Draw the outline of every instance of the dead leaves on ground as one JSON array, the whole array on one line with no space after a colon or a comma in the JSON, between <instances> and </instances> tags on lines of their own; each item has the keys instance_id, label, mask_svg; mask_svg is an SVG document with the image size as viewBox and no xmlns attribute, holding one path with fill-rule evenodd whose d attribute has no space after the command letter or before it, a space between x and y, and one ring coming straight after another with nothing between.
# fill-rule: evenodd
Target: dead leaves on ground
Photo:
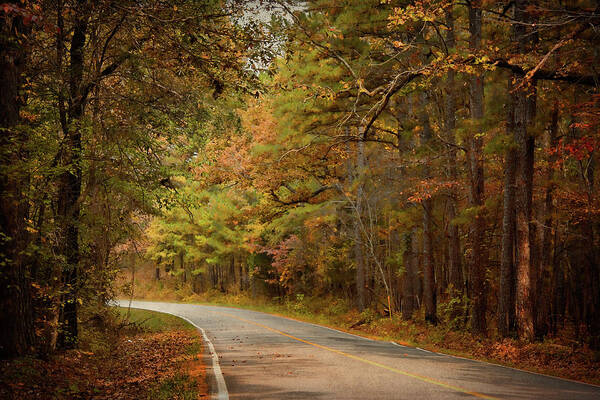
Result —
<instances>
[{"instance_id":1,"label":"dead leaves on ground","mask_svg":"<svg viewBox=\"0 0 600 400\"><path fill-rule=\"evenodd\" d=\"M204 367L201 358L202 347L200 338L195 331L170 331L166 332L133 335L116 338L106 351L95 353L79 350L67 351L48 361L31 358L26 358L3 362L0 366L0 399L120 399L124 400L162 397L163 386L176 382L195 386L185 394L178 391L173 398L190 398L190 393L195 393L194 398L208 398Z\"/></svg>"}]
</instances>

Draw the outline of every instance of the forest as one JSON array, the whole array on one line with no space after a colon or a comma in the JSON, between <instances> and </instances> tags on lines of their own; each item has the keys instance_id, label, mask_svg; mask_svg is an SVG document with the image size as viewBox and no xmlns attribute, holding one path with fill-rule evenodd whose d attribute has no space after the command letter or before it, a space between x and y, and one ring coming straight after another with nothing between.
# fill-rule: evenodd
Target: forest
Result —
<instances>
[{"instance_id":1,"label":"forest","mask_svg":"<svg viewBox=\"0 0 600 400\"><path fill-rule=\"evenodd\" d=\"M264 297L273 302L314 298L339 299L364 317L372 314L448 327L482 337L533 342L560 335L593 349L600 349L600 173L598 169L600 143L600 3L592 0L313 0L303 1L21 0L0 4L0 359L33 354L44 356L77 346L81 322L119 296L119 275L139 262L150 266L155 282L169 278L191 293L230 292Z\"/></svg>"}]
</instances>

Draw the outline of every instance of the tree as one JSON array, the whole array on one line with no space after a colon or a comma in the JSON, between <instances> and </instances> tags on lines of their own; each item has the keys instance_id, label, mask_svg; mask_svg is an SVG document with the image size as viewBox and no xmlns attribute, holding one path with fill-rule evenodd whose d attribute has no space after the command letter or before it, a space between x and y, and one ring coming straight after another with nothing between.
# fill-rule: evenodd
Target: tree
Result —
<instances>
[{"instance_id":1,"label":"tree","mask_svg":"<svg viewBox=\"0 0 600 400\"><path fill-rule=\"evenodd\" d=\"M31 297L31 283L27 268L28 261L26 251L29 240L26 221L29 205L24 195L28 177L24 163L27 156L26 136L22 127L21 108L26 101L25 88L26 83L24 74L30 55L30 50L27 35L31 32L32 14L25 4L8 3L3 5L0 17L0 46L3 50L0 57L0 176L0 260L2 267L0 274L0 358L24 354L29 352L34 342L33 321L33 313Z\"/></svg>"},{"instance_id":2,"label":"tree","mask_svg":"<svg viewBox=\"0 0 600 400\"><path fill-rule=\"evenodd\" d=\"M77 344L79 307L87 301L105 303L120 245L129 240L140 213L155 212L163 204L170 177L162 158L185 131L176 122L192 109L198 109L197 87L206 88L210 97L218 98L228 85L241 83L249 91L256 80L244 68L246 55L263 53L261 46L251 49L244 44L249 40L260 40L259 26L249 27L246 31L231 17L243 11L239 3L192 4L187 2L161 3L67 1L58 0L21 6L2 5L3 59L7 63L6 98L11 103L6 115L10 134L2 137L3 165L12 166L3 170L2 200L12 221L7 221L7 258L15 262L2 285L2 296L8 304L2 317L23 322L20 344L8 336L7 355L32 351L34 346L42 353L52 352L56 346L72 347ZM20 93L27 81L27 98ZM17 126L20 111L23 129ZM166 19L172 21L169 27L161 23ZM31 29L31 23L43 21ZM36 315L28 304L35 305Z\"/></svg>"}]
</instances>

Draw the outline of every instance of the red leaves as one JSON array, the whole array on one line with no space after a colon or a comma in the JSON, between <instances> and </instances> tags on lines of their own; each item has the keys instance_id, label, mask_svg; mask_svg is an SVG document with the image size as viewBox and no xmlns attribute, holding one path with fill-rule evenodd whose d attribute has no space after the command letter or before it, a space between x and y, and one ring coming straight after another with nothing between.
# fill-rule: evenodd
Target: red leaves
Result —
<instances>
[{"instance_id":1,"label":"red leaves","mask_svg":"<svg viewBox=\"0 0 600 400\"><path fill-rule=\"evenodd\" d=\"M20 8L15 5L16 4L8 3L2 3L4 4L0 4L0 8L2 9L5 14L16 13Z\"/></svg>"},{"instance_id":2,"label":"red leaves","mask_svg":"<svg viewBox=\"0 0 600 400\"><path fill-rule=\"evenodd\" d=\"M27 26L33 23L37 23L41 20L41 16L36 15L24 8L20 7L14 3L2 3L0 6L0 10L7 16L12 15L21 17L23 21L23 24Z\"/></svg>"},{"instance_id":3,"label":"red leaves","mask_svg":"<svg viewBox=\"0 0 600 400\"><path fill-rule=\"evenodd\" d=\"M265 253L271 256L273 260L272 265L274 267L281 273L285 272L286 265L290 264L289 259L290 252L297 248L302 248L302 241L295 235L291 235L289 237L274 247L264 247L263 249Z\"/></svg>"},{"instance_id":4,"label":"red leaves","mask_svg":"<svg viewBox=\"0 0 600 400\"><path fill-rule=\"evenodd\" d=\"M600 148L600 141L598 137L584 136L580 138L572 139L568 141L561 139L556 147L548 149L548 153L551 155L556 155L562 158L558 162L558 166L568 158L573 158L579 161L590 157L592 153Z\"/></svg>"},{"instance_id":5,"label":"red leaves","mask_svg":"<svg viewBox=\"0 0 600 400\"><path fill-rule=\"evenodd\" d=\"M21 17L23 21L23 25L28 26L34 23L38 23L42 21L42 16L35 13L22 7L20 7L14 3L0 3L0 9L4 14L5 19L10 16L15 17ZM36 8L40 8L38 6L34 6L35 11L40 11Z\"/></svg>"},{"instance_id":6,"label":"red leaves","mask_svg":"<svg viewBox=\"0 0 600 400\"><path fill-rule=\"evenodd\" d=\"M557 146L548 150L549 155L557 155L563 159L557 162L558 166L568 158L573 158L580 161L591 157L593 153L600 148L600 95L592 95L591 101L578 104L572 107L573 117L577 120L568 127L575 129L581 137L573 138L561 139Z\"/></svg>"}]
</instances>

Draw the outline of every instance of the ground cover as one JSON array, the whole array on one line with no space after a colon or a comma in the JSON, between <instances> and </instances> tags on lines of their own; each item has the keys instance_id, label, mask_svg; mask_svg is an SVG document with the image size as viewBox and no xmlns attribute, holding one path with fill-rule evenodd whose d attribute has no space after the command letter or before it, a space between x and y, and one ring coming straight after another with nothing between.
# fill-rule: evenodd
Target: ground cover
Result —
<instances>
[{"instance_id":1,"label":"ground cover","mask_svg":"<svg viewBox=\"0 0 600 400\"><path fill-rule=\"evenodd\" d=\"M101 315L95 315L82 325L80 348L59 353L47 359L29 357L0 362L0 398L7 399L182 399L188 400L208 398L208 390L202 357L203 343L196 329L185 321L173 316L150 311L118 308Z\"/></svg>"}]
</instances>

